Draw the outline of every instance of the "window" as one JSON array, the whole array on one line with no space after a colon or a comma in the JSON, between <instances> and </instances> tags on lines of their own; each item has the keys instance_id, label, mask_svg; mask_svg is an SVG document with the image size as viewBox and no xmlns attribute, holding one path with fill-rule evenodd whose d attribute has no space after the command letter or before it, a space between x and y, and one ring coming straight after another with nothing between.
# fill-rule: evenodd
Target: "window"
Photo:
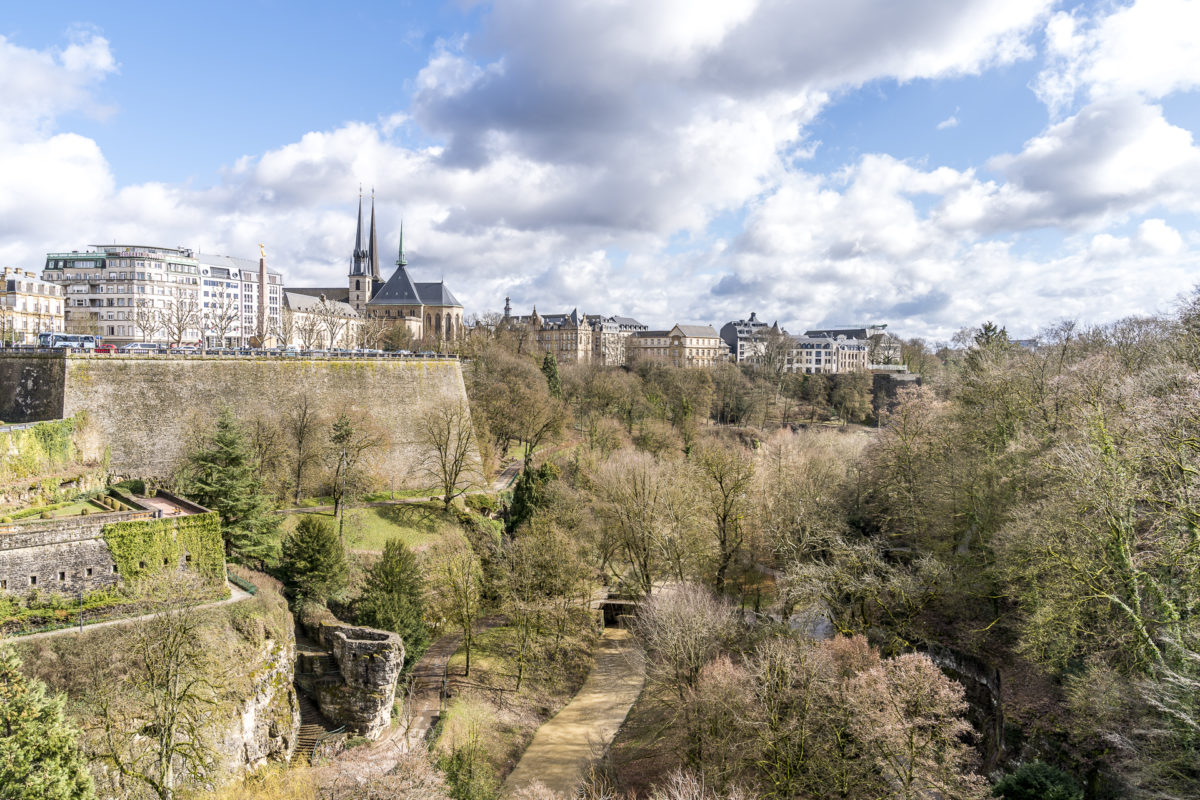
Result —
<instances>
[{"instance_id":1,"label":"window","mask_svg":"<svg viewBox=\"0 0 1200 800\"><path fill-rule=\"evenodd\" d=\"M86 569L86 576L88 577L92 577L93 573L93 568L89 567L87 568Z\"/></svg>"},{"instance_id":2,"label":"window","mask_svg":"<svg viewBox=\"0 0 1200 800\"><path fill-rule=\"evenodd\" d=\"M66 572L64 571L59 571L58 576L59 581L61 582L65 582L66 576Z\"/></svg>"},{"instance_id":3,"label":"window","mask_svg":"<svg viewBox=\"0 0 1200 800\"><path fill-rule=\"evenodd\" d=\"M30 576L29 580L31 586L36 586L37 584L37 576Z\"/></svg>"},{"instance_id":4,"label":"window","mask_svg":"<svg viewBox=\"0 0 1200 800\"><path fill-rule=\"evenodd\" d=\"M118 565L114 563L111 568L112 575L113 574L118 574L119 572Z\"/></svg>"}]
</instances>

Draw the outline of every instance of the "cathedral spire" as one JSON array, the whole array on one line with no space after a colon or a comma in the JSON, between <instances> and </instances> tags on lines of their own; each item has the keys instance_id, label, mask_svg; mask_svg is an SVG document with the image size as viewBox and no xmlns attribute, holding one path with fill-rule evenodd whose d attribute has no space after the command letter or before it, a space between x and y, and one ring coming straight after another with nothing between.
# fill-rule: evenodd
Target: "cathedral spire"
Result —
<instances>
[{"instance_id":1,"label":"cathedral spire","mask_svg":"<svg viewBox=\"0 0 1200 800\"><path fill-rule=\"evenodd\" d=\"M360 184L358 213L355 244L352 258L351 275L361 275L365 274L363 264L365 253L362 248L362 189Z\"/></svg>"},{"instance_id":2,"label":"cathedral spire","mask_svg":"<svg viewBox=\"0 0 1200 800\"><path fill-rule=\"evenodd\" d=\"M367 257L368 267L370 276L377 280L383 281L379 269L375 214L374 190L372 187L371 196L371 207L370 230Z\"/></svg>"},{"instance_id":3,"label":"cathedral spire","mask_svg":"<svg viewBox=\"0 0 1200 800\"><path fill-rule=\"evenodd\" d=\"M400 228L399 251L397 263L398 267L405 267L407 263L404 253L403 240L403 222L402 220Z\"/></svg>"}]
</instances>

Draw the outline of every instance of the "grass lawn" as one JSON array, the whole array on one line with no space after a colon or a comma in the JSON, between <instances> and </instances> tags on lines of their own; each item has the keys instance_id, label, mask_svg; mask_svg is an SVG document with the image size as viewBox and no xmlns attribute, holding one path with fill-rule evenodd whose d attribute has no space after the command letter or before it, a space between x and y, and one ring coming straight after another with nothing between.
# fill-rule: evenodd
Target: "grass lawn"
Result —
<instances>
[{"instance_id":1,"label":"grass lawn","mask_svg":"<svg viewBox=\"0 0 1200 800\"><path fill-rule=\"evenodd\" d=\"M457 523L444 516L440 509L435 510L423 505L411 504L398 504L393 506L360 507L348 509L345 516L345 536L348 549L381 552L386 541L397 538L414 551L423 550L448 531L457 530ZM284 520L283 527L286 533L294 530L300 518L301 514L288 514ZM314 512L333 521L332 513Z\"/></svg>"},{"instance_id":2,"label":"grass lawn","mask_svg":"<svg viewBox=\"0 0 1200 800\"><path fill-rule=\"evenodd\" d=\"M465 666L465 652L462 648L450 659L449 668L456 696L473 696L493 708L496 724L487 737L489 761L497 778L502 780L518 761L539 726L566 705L584 682L593 664L592 653L596 640L594 629L588 626L567 636L555 648L552 635L548 633L530 654L520 692L516 692L516 634L513 627L505 625L484 630L476 636L472 652L470 677L461 677Z\"/></svg>"},{"instance_id":3,"label":"grass lawn","mask_svg":"<svg viewBox=\"0 0 1200 800\"><path fill-rule=\"evenodd\" d=\"M421 498L428 498L440 491L431 487L427 489L407 489L392 491L378 491L367 494L362 497L362 502L368 503L402 499ZM335 503L333 496L314 496L304 498L298 503L294 504L289 500L282 503L283 507L310 508L326 506L331 506Z\"/></svg>"},{"instance_id":4,"label":"grass lawn","mask_svg":"<svg viewBox=\"0 0 1200 800\"><path fill-rule=\"evenodd\" d=\"M56 518L80 515L85 508L91 513L111 513L112 510L95 502L86 499L69 503L46 511L51 518ZM27 522L36 522L42 520L39 512L13 520L18 523Z\"/></svg>"}]
</instances>

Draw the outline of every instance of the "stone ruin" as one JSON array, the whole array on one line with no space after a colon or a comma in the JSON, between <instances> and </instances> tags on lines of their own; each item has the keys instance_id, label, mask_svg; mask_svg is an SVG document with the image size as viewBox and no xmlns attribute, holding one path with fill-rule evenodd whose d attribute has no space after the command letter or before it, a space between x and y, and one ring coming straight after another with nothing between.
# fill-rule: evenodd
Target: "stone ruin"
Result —
<instances>
[{"instance_id":1,"label":"stone ruin","mask_svg":"<svg viewBox=\"0 0 1200 800\"><path fill-rule=\"evenodd\" d=\"M327 720L363 736L376 739L390 724L396 685L404 663L404 648L399 635L381 630L348 625L337 621L328 612L318 620L305 620L302 624L311 641L299 645L297 655L296 683L301 692L314 701Z\"/></svg>"}]
</instances>

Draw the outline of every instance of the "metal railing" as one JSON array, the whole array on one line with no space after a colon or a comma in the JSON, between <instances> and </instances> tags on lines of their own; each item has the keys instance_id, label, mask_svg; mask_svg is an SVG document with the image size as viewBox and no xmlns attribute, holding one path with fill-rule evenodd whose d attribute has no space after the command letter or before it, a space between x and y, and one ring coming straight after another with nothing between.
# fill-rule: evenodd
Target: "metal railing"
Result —
<instances>
[{"instance_id":1,"label":"metal railing","mask_svg":"<svg viewBox=\"0 0 1200 800\"><path fill-rule=\"evenodd\" d=\"M392 360L396 359L417 360L461 360L458 354L431 352L371 352L347 350L271 350L239 349L233 350L211 349L203 351L196 347L196 352L180 352L169 349L124 351L119 348L114 352L100 351L100 355L107 357L116 356L146 358L200 358L204 359L221 358L289 359L358 360ZM97 354L93 348L42 348L35 345L16 345L0 349L0 355L9 353L52 354Z\"/></svg>"}]
</instances>

